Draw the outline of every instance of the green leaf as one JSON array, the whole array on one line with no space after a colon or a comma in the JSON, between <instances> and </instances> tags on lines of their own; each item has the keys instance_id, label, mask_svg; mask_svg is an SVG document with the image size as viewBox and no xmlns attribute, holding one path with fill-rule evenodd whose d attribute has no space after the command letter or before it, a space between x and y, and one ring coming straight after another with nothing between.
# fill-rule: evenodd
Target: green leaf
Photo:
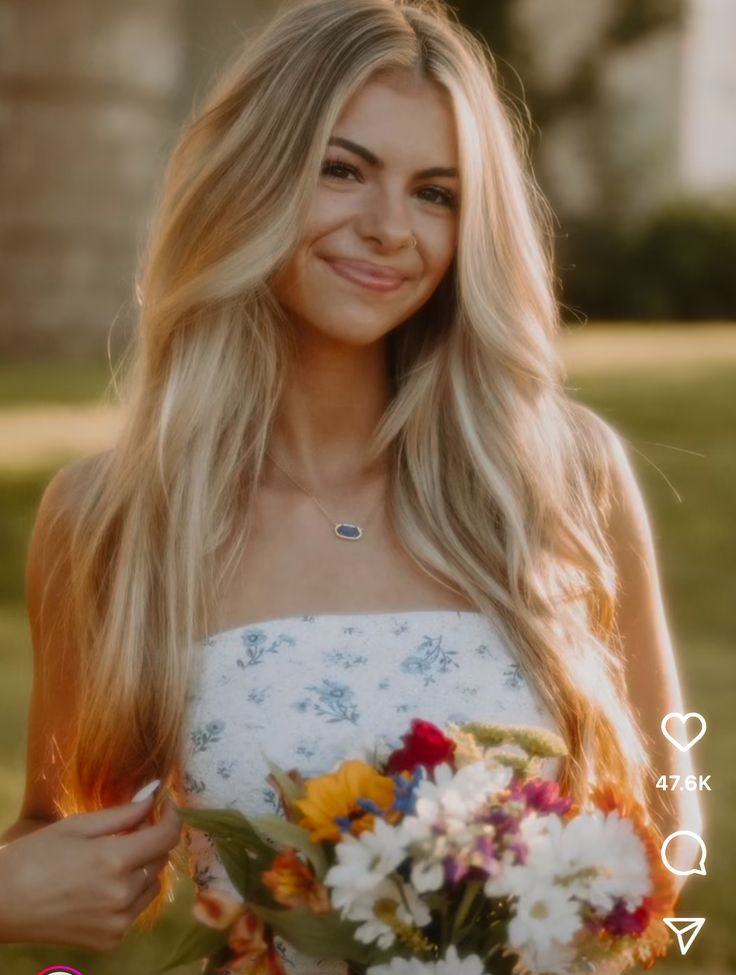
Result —
<instances>
[{"instance_id":1,"label":"green leaf","mask_svg":"<svg viewBox=\"0 0 736 975\"><path fill-rule=\"evenodd\" d=\"M291 847L304 854L312 866L318 878L323 878L327 870L327 863L324 851L320 846L312 842L307 831L295 824L291 823L279 816L263 816L253 820L253 824L259 833L269 839L283 847Z\"/></svg>"},{"instance_id":2,"label":"green leaf","mask_svg":"<svg viewBox=\"0 0 736 975\"><path fill-rule=\"evenodd\" d=\"M487 957L491 953L498 952L506 946L508 939L508 931L507 924L497 919L483 928L480 951L483 957Z\"/></svg>"},{"instance_id":3,"label":"green leaf","mask_svg":"<svg viewBox=\"0 0 736 975\"><path fill-rule=\"evenodd\" d=\"M232 949L226 944L221 950L217 951L208 958L206 966L201 975L217 975L225 965L232 957L233 953Z\"/></svg>"},{"instance_id":4,"label":"green leaf","mask_svg":"<svg viewBox=\"0 0 736 975\"><path fill-rule=\"evenodd\" d=\"M461 928L476 897L481 888L481 881L477 880L471 880L466 885L464 889L462 898L452 921L450 936L450 941L454 944L454 937Z\"/></svg>"},{"instance_id":5,"label":"green leaf","mask_svg":"<svg viewBox=\"0 0 736 975\"><path fill-rule=\"evenodd\" d=\"M358 925L353 922L344 921L335 912L325 916L318 916L308 911L300 910L274 910L251 904L251 910L264 920L278 934L298 950L313 958L330 958L370 965L375 956L375 947L355 940L354 933Z\"/></svg>"},{"instance_id":6,"label":"green leaf","mask_svg":"<svg viewBox=\"0 0 736 975\"><path fill-rule=\"evenodd\" d=\"M174 949L169 960L157 972L164 972L201 959L222 948L227 942L229 932L225 930L218 930L199 923L187 932L180 942Z\"/></svg>"},{"instance_id":7,"label":"green leaf","mask_svg":"<svg viewBox=\"0 0 736 975\"><path fill-rule=\"evenodd\" d=\"M264 858L254 857L240 847L223 838L217 837L214 841L218 854L233 885L243 898L247 900L253 896L261 881L261 872L269 868L270 860L264 862ZM276 851L271 851L272 858Z\"/></svg>"},{"instance_id":8,"label":"green leaf","mask_svg":"<svg viewBox=\"0 0 736 975\"><path fill-rule=\"evenodd\" d=\"M249 820L239 810L224 809L204 810L177 806L177 811L184 822L197 829L207 833L214 839L219 838L228 840L232 843L240 845L243 849L260 856L272 858L275 851L263 840Z\"/></svg>"}]
</instances>

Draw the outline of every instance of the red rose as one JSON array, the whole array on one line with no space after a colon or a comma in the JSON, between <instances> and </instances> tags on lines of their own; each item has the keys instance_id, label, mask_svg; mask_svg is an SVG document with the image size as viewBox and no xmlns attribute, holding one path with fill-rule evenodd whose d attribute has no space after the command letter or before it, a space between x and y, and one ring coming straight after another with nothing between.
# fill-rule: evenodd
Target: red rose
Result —
<instances>
[{"instance_id":1,"label":"red rose","mask_svg":"<svg viewBox=\"0 0 736 975\"><path fill-rule=\"evenodd\" d=\"M394 751L389 757L387 765L388 772L395 773L406 771L413 773L418 766L423 766L430 772L438 765L445 763L452 764L455 750L455 743L450 739L436 726L429 722L418 719L413 719L410 732L402 737L403 747Z\"/></svg>"}]
</instances>

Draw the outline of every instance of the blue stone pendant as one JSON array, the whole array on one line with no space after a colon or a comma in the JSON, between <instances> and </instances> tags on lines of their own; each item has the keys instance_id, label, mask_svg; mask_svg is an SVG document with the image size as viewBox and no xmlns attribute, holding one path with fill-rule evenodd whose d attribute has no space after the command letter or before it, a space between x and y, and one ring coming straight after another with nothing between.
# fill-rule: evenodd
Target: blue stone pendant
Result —
<instances>
[{"instance_id":1,"label":"blue stone pendant","mask_svg":"<svg viewBox=\"0 0 736 975\"><path fill-rule=\"evenodd\" d=\"M362 531L360 527L356 525L345 523L340 523L335 526L335 532L338 537L348 540L358 540L362 535Z\"/></svg>"}]
</instances>

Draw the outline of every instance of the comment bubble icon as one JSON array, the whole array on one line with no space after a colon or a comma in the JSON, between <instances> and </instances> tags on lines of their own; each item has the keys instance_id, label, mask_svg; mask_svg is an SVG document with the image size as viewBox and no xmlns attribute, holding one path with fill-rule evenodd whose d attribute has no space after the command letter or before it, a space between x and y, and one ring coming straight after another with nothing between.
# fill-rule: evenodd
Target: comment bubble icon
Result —
<instances>
[{"instance_id":1,"label":"comment bubble icon","mask_svg":"<svg viewBox=\"0 0 736 975\"><path fill-rule=\"evenodd\" d=\"M697 833L687 830L678 830L668 835L661 846L661 858L664 865L672 873L681 876L689 876L695 874L706 876L705 862L707 854L707 848L701 836ZM693 839L698 846L700 851L700 857L696 866L686 870L681 870L670 863L667 857L667 849L671 841L680 836L687 836Z\"/></svg>"}]
</instances>

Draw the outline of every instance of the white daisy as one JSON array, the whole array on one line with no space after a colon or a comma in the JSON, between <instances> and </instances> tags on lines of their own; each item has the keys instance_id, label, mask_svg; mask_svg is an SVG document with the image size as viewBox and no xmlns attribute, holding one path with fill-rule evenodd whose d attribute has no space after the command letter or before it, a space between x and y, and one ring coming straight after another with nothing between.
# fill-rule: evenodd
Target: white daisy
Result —
<instances>
[{"instance_id":1,"label":"white daisy","mask_svg":"<svg viewBox=\"0 0 736 975\"><path fill-rule=\"evenodd\" d=\"M527 944L516 948L521 972L543 972L547 975L579 975L580 969L577 957L577 948L573 945L563 945L555 942L543 951L538 950L534 944Z\"/></svg>"},{"instance_id":2,"label":"white daisy","mask_svg":"<svg viewBox=\"0 0 736 975\"><path fill-rule=\"evenodd\" d=\"M434 782L427 778L422 780L417 789L415 814L404 818L402 825L407 838L420 841L430 835L436 825L449 833L464 829L468 820L490 797L506 787L513 771L505 767L489 768L482 762L476 762L461 768L455 773L449 765L441 764L434 769Z\"/></svg>"},{"instance_id":3,"label":"white daisy","mask_svg":"<svg viewBox=\"0 0 736 975\"><path fill-rule=\"evenodd\" d=\"M335 906L342 906L363 892L371 890L393 871L407 855L404 844L405 840L400 830L378 818L374 822L374 830L365 830L357 837L347 834L335 847L337 862L327 873L325 879L327 884L334 889L332 899Z\"/></svg>"},{"instance_id":4,"label":"white daisy","mask_svg":"<svg viewBox=\"0 0 736 975\"><path fill-rule=\"evenodd\" d=\"M428 859L418 861L413 864L411 872L411 882L413 887L420 893L437 890L443 886L445 872L442 861L433 861Z\"/></svg>"},{"instance_id":5,"label":"white daisy","mask_svg":"<svg viewBox=\"0 0 736 975\"><path fill-rule=\"evenodd\" d=\"M410 924L420 928L429 924L431 917L430 911L414 890L399 880L387 878L371 890L352 900L342 908L341 915L350 920L363 922L355 931L356 938L365 943L377 943L380 948L389 948L395 942L395 934L390 925L376 915L376 906L379 901L392 903L396 918L404 924Z\"/></svg>"},{"instance_id":6,"label":"white daisy","mask_svg":"<svg viewBox=\"0 0 736 975\"><path fill-rule=\"evenodd\" d=\"M510 943L515 946L529 945L543 955L551 949L553 943L564 944L568 943L582 926L582 919L579 913L579 906L566 890L553 884L546 885L541 884L535 889L528 890L519 897L516 903L514 916L509 923L508 932Z\"/></svg>"},{"instance_id":7,"label":"white daisy","mask_svg":"<svg viewBox=\"0 0 736 975\"><path fill-rule=\"evenodd\" d=\"M563 871L565 863L560 854L559 848L563 825L558 816L553 814L547 815L530 814L521 819L518 837L527 847L527 858L524 864L515 864L507 863L497 876L488 879L484 887L485 894L490 897L518 896L540 885L549 883L556 875ZM504 855L507 860L514 855L509 851Z\"/></svg>"},{"instance_id":8,"label":"white daisy","mask_svg":"<svg viewBox=\"0 0 736 975\"><path fill-rule=\"evenodd\" d=\"M451 946L448 950L444 959L437 961L422 961L418 959L406 959L394 958L388 964L369 967L366 975L483 975L484 969L482 959L475 954L459 960L455 947Z\"/></svg>"},{"instance_id":9,"label":"white daisy","mask_svg":"<svg viewBox=\"0 0 736 975\"><path fill-rule=\"evenodd\" d=\"M585 899L601 910L610 910L617 898L623 898L630 910L640 906L643 897L651 893L651 878L645 849L630 820L621 819L617 810L604 814L600 809L590 813L585 813L569 821L564 827L560 838L559 851L565 873L570 874L586 868L597 868L597 875L575 879L568 889L577 896Z\"/></svg>"}]
</instances>

